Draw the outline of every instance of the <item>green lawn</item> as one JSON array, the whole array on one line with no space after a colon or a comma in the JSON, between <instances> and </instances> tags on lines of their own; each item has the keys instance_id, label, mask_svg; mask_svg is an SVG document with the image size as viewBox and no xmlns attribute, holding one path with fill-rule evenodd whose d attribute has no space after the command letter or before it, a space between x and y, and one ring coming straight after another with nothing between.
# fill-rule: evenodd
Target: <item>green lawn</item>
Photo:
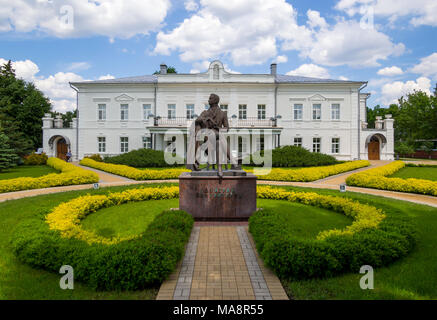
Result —
<instances>
[{"instance_id":1,"label":"green lawn","mask_svg":"<svg viewBox=\"0 0 437 320\"><path fill-rule=\"evenodd\" d=\"M317 190L317 193L348 197L377 207L389 212L412 217L417 231L417 245L408 256L387 267L374 270L375 281L373 290L362 290L359 285L360 277L359 270L354 274L348 274L326 279L317 279L297 281L293 280L281 279L284 287L291 298L296 299L437 299L437 252L435 248L437 241L437 208L385 198L349 192L342 194L338 191L326 190ZM298 188L290 187L289 189L301 191L309 190L306 188Z\"/></svg>"},{"instance_id":2,"label":"green lawn","mask_svg":"<svg viewBox=\"0 0 437 320\"><path fill-rule=\"evenodd\" d=\"M0 172L0 180L10 179L22 177L38 177L52 173L59 173L59 171L47 165L29 166L21 165L23 166L19 166Z\"/></svg>"},{"instance_id":3,"label":"green lawn","mask_svg":"<svg viewBox=\"0 0 437 320\"><path fill-rule=\"evenodd\" d=\"M60 290L59 285L60 275L55 274L42 270L35 269L18 261L12 253L10 241L14 228L22 220L39 212L45 212L61 203L85 194L105 194L110 191L115 192L133 188L138 188L139 184L126 187L119 187L103 188L96 190L88 190L76 191L26 198L18 200L7 201L0 203L0 300L3 299L155 299L157 293L159 288L151 288L146 290L131 292L119 292L115 291L107 292L97 292L78 282L74 282L74 290ZM155 184L149 186L159 186Z\"/></svg>"},{"instance_id":4,"label":"green lawn","mask_svg":"<svg viewBox=\"0 0 437 320\"><path fill-rule=\"evenodd\" d=\"M407 257L389 266L375 270L375 290L362 290L359 286L359 280L362 275L358 272L330 278L299 281L280 279L291 298L300 299L437 299L437 252L435 248L437 241L437 208L374 196L349 192L343 193L332 190L328 190L288 187L293 190L314 192L351 198L361 202L370 204L391 213L411 216L418 231L416 248ZM136 185L127 187L117 187L61 193L27 198L0 203L0 299L154 299L157 293L158 287L136 292L97 292L76 281L74 290L60 290L59 285L60 275L32 268L19 262L11 252L10 239L15 226L22 220L41 211L45 212L60 203L85 194L104 194L110 191L114 192L139 187ZM177 199L127 204L120 206L123 210L111 210L116 207L104 209L92 214L83 221L85 227L98 231L105 228L109 235L118 232L125 235L129 232L137 233L142 231L157 212L164 208L177 206ZM334 228L341 228L350 224L350 220L342 215L322 209L305 206L300 204L269 200L258 200L258 207L275 208L291 216L295 222L292 231L302 237L314 237L319 231Z\"/></svg>"},{"instance_id":5,"label":"green lawn","mask_svg":"<svg viewBox=\"0 0 437 320\"><path fill-rule=\"evenodd\" d=\"M111 238L115 236L126 237L139 234L146 230L148 225L152 222L157 215L163 211L172 208L179 208L178 199L173 199L169 200L155 200L139 202L134 202L102 209L88 216L81 222L84 229L91 230L102 236Z\"/></svg>"},{"instance_id":6,"label":"green lawn","mask_svg":"<svg viewBox=\"0 0 437 320\"><path fill-rule=\"evenodd\" d=\"M437 167L405 167L388 177L394 177L406 179L409 178L423 179L437 181Z\"/></svg>"}]
</instances>

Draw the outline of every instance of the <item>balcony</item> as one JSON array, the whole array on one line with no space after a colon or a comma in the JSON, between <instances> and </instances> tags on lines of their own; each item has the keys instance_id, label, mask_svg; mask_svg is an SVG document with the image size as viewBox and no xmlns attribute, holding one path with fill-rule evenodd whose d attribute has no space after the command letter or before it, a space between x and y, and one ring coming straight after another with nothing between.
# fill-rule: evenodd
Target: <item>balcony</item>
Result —
<instances>
[{"instance_id":1,"label":"balcony","mask_svg":"<svg viewBox=\"0 0 437 320\"><path fill-rule=\"evenodd\" d=\"M229 123L230 127L251 128L276 127L276 121L274 118L266 119L259 119L256 117L248 117L245 119L238 119L235 117L229 118ZM188 119L185 117L175 117L171 118L165 117L154 117L154 127L185 127L189 126L194 119Z\"/></svg>"}]
</instances>

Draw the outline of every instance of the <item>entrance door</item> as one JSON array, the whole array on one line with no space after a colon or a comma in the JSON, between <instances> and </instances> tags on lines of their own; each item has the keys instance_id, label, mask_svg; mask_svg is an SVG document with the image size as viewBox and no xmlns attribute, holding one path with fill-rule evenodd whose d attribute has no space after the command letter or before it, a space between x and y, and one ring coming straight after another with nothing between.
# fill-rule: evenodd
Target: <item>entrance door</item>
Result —
<instances>
[{"instance_id":1,"label":"entrance door","mask_svg":"<svg viewBox=\"0 0 437 320\"><path fill-rule=\"evenodd\" d=\"M58 140L57 145L57 157L63 160L66 160L66 155L68 151L68 147L66 142L64 138L62 138Z\"/></svg>"},{"instance_id":2,"label":"entrance door","mask_svg":"<svg viewBox=\"0 0 437 320\"><path fill-rule=\"evenodd\" d=\"M372 137L371 140L368 145L368 159L371 160L380 160L380 143L378 138L376 137Z\"/></svg>"}]
</instances>

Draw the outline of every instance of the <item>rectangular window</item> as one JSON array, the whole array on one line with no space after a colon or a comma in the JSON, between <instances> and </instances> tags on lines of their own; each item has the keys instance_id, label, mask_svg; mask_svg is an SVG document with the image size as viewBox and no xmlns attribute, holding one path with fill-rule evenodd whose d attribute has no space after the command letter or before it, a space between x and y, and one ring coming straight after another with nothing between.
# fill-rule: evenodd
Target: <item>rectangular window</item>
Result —
<instances>
[{"instance_id":1,"label":"rectangular window","mask_svg":"<svg viewBox=\"0 0 437 320\"><path fill-rule=\"evenodd\" d=\"M340 153L340 138L332 138L332 152L333 154L337 154Z\"/></svg>"},{"instance_id":2,"label":"rectangular window","mask_svg":"<svg viewBox=\"0 0 437 320\"><path fill-rule=\"evenodd\" d=\"M313 152L319 152L317 153L321 152L321 138L313 138Z\"/></svg>"},{"instance_id":3,"label":"rectangular window","mask_svg":"<svg viewBox=\"0 0 437 320\"><path fill-rule=\"evenodd\" d=\"M128 119L128 104L121 104L120 107L120 119L123 121L127 121Z\"/></svg>"},{"instance_id":4,"label":"rectangular window","mask_svg":"<svg viewBox=\"0 0 437 320\"><path fill-rule=\"evenodd\" d=\"M228 112L228 104L224 104L220 105L221 110L225 112Z\"/></svg>"},{"instance_id":5,"label":"rectangular window","mask_svg":"<svg viewBox=\"0 0 437 320\"><path fill-rule=\"evenodd\" d=\"M194 104L187 104L186 107L186 118L189 119L193 119L194 117Z\"/></svg>"},{"instance_id":6,"label":"rectangular window","mask_svg":"<svg viewBox=\"0 0 437 320\"><path fill-rule=\"evenodd\" d=\"M129 141L128 137L120 137L120 151L121 153L125 153L129 151Z\"/></svg>"},{"instance_id":7,"label":"rectangular window","mask_svg":"<svg viewBox=\"0 0 437 320\"><path fill-rule=\"evenodd\" d=\"M103 153L106 152L106 137L98 137L98 151L99 153Z\"/></svg>"},{"instance_id":8,"label":"rectangular window","mask_svg":"<svg viewBox=\"0 0 437 320\"><path fill-rule=\"evenodd\" d=\"M331 107L331 119L334 120L340 120L340 104L332 104Z\"/></svg>"},{"instance_id":9,"label":"rectangular window","mask_svg":"<svg viewBox=\"0 0 437 320\"><path fill-rule=\"evenodd\" d=\"M106 104L99 104L98 107L98 120L106 120Z\"/></svg>"},{"instance_id":10,"label":"rectangular window","mask_svg":"<svg viewBox=\"0 0 437 320\"><path fill-rule=\"evenodd\" d=\"M152 113L151 108L151 104L143 104L143 112L144 120L148 120L149 117Z\"/></svg>"},{"instance_id":11,"label":"rectangular window","mask_svg":"<svg viewBox=\"0 0 437 320\"><path fill-rule=\"evenodd\" d=\"M303 105L301 104L295 104L294 107L294 120L302 120L303 116Z\"/></svg>"},{"instance_id":12,"label":"rectangular window","mask_svg":"<svg viewBox=\"0 0 437 320\"><path fill-rule=\"evenodd\" d=\"M302 137L295 137L294 140L294 146L302 147Z\"/></svg>"},{"instance_id":13,"label":"rectangular window","mask_svg":"<svg viewBox=\"0 0 437 320\"><path fill-rule=\"evenodd\" d=\"M238 151L240 156L245 153L247 152L247 148L246 139L245 139L242 137L238 137Z\"/></svg>"},{"instance_id":14,"label":"rectangular window","mask_svg":"<svg viewBox=\"0 0 437 320\"><path fill-rule=\"evenodd\" d=\"M168 104L168 119L175 119L176 117L176 105L174 104Z\"/></svg>"},{"instance_id":15,"label":"rectangular window","mask_svg":"<svg viewBox=\"0 0 437 320\"><path fill-rule=\"evenodd\" d=\"M143 136L143 148L150 149L152 148L152 141L150 136Z\"/></svg>"},{"instance_id":16,"label":"rectangular window","mask_svg":"<svg viewBox=\"0 0 437 320\"><path fill-rule=\"evenodd\" d=\"M313 120L321 120L321 104L313 104Z\"/></svg>"},{"instance_id":17,"label":"rectangular window","mask_svg":"<svg viewBox=\"0 0 437 320\"><path fill-rule=\"evenodd\" d=\"M258 120L262 120L266 119L266 105L262 104L259 104L258 107Z\"/></svg>"},{"instance_id":18,"label":"rectangular window","mask_svg":"<svg viewBox=\"0 0 437 320\"><path fill-rule=\"evenodd\" d=\"M247 119L247 105L245 104L240 104L239 107L239 119Z\"/></svg>"}]
</instances>

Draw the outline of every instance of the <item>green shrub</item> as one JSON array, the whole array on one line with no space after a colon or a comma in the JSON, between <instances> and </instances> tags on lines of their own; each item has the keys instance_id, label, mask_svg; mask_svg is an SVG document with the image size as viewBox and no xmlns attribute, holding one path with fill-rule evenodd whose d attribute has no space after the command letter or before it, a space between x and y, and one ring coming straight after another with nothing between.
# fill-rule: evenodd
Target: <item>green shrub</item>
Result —
<instances>
[{"instance_id":1,"label":"green shrub","mask_svg":"<svg viewBox=\"0 0 437 320\"><path fill-rule=\"evenodd\" d=\"M164 152L157 150L142 148L144 149L133 150L129 152L116 156L110 157L106 157L102 160L106 163L121 164L137 168L158 167L171 167L180 166L177 164L171 165L167 164L164 158Z\"/></svg>"},{"instance_id":2,"label":"green shrub","mask_svg":"<svg viewBox=\"0 0 437 320\"><path fill-rule=\"evenodd\" d=\"M64 238L60 236L59 232L50 230L48 224L44 222L46 212L40 214L21 223L14 232L12 243L14 253L22 261L34 267L45 269L57 273L62 265L71 265L74 270L75 279L88 284L98 290L137 290L161 283L174 269L184 253L185 245L190 235L193 224L193 218L184 211L164 211L156 217L144 233L137 238L112 245L94 244L90 245L83 241L72 238Z\"/></svg>"},{"instance_id":3,"label":"green shrub","mask_svg":"<svg viewBox=\"0 0 437 320\"><path fill-rule=\"evenodd\" d=\"M47 162L48 158L46 154L44 153L39 154L33 153L29 155L24 157L24 165L45 165Z\"/></svg>"},{"instance_id":4,"label":"green shrub","mask_svg":"<svg viewBox=\"0 0 437 320\"><path fill-rule=\"evenodd\" d=\"M258 251L266 264L270 267L282 278L299 279L330 277L340 273L349 272L357 272L362 265L370 265L375 268L387 265L402 257L406 256L412 249L415 243L415 232L410 218L400 217L398 212L385 212L386 216L379 224L377 228L366 228L351 234L332 234L322 239L309 239L295 236L289 232L288 224L293 223L292 219L287 218L283 213L271 210L260 210L254 213L249 220L249 229L254 239ZM338 207L331 209L340 212Z\"/></svg>"},{"instance_id":5,"label":"green shrub","mask_svg":"<svg viewBox=\"0 0 437 320\"><path fill-rule=\"evenodd\" d=\"M321 153L311 152L302 147L296 146L283 146L272 150L272 167L303 167L322 166L327 165L336 164L340 163L335 157ZM264 156L264 151L262 150L254 153L255 156ZM254 159L251 156L251 165L258 166L252 160ZM250 159L245 159L246 162Z\"/></svg>"},{"instance_id":6,"label":"green shrub","mask_svg":"<svg viewBox=\"0 0 437 320\"><path fill-rule=\"evenodd\" d=\"M94 155L84 157L84 158L88 158L93 160L95 161L102 162L103 160L103 159L100 154L92 154Z\"/></svg>"}]
</instances>

